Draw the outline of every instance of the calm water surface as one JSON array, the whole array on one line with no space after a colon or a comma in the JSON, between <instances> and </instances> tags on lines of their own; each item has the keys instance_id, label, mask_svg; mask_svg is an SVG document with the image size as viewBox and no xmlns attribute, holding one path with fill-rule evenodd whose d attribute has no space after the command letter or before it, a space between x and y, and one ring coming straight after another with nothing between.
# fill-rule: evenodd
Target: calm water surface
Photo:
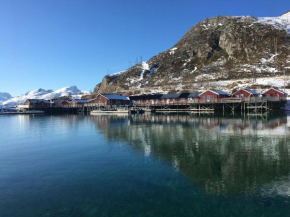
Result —
<instances>
[{"instance_id":1,"label":"calm water surface","mask_svg":"<svg viewBox=\"0 0 290 217\"><path fill-rule=\"evenodd\" d=\"M109 217L184 217L192 216L221 217L240 216L249 217L254 216L285 217L290 216L290 115L281 114L258 117L230 117L183 115L96 116L0 116L0 217L80 217L84 216Z\"/></svg>"}]
</instances>

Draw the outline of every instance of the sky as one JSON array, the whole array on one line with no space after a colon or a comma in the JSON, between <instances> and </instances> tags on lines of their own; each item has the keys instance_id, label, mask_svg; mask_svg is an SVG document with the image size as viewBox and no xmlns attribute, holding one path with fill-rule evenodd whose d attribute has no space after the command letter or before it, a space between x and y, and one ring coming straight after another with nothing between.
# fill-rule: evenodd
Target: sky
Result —
<instances>
[{"instance_id":1,"label":"sky","mask_svg":"<svg viewBox=\"0 0 290 217\"><path fill-rule=\"evenodd\" d=\"M284 0L160 0L0 0L0 92L7 92L14 96L23 94L30 90L34 90L40 88L56 90L63 87L75 85L82 90L92 90L99 83L106 74L126 70L136 59L146 61L155 55L172 47L185 33L191 27L203 19L220 15L249 15L257 17L272 16L278 16L290 10L290 0Z\"/></svg>"}]
</instances>

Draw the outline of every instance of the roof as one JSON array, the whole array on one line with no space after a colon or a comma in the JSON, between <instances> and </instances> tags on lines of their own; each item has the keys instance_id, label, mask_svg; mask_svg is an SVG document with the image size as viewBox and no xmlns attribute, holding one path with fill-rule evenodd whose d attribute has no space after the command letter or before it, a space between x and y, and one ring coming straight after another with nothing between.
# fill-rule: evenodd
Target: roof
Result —
<instances>
[{"instance_id":1,"label":"roof","mask_svg":"<svg viewBox=\"0 0 290 217\"><path fill-rule=\"evenodd\" d=\"M180 98L178 97L182 94L178 93L174 93L172 94L166 94L162 95L161 99L173 99Z\"/></svg>"},{"instance_id":2,"label":"roof","mask_svg":"<svg viewBox=\"0 0 290 217\"><path fill-rule=\"evenodd\" d=\"M274 88L271 88L268 90L272 89L277 91L283 94L288 94L282 90ZM267 89L266 93L268 91Z\"/></svg>"},{"instance_id":3,"label":"roof","mask_svg":"<svg viewBox=\"0 0 290 217\"><path fill-rule=\"evenodd\" d=\"M27 101L29 101L31 103L38 103L39 99L27 99Z\"/></svg>"},{"instance_id":4,"label":"roof","mask_svg":"<svg viewBox=\"0 0 290 217\"><path fill-rule=\"evenodd\" d=\"M50 100L42 100L44 103L49 104L50 104Z\"/></svg>"},{"instance_id":5,"label":"roof","mask_svg":"<svg viewBox=\"0 0 290 217\"><path fill-rule=\"evenodd\" d=\"M50 100L38 99L27 99L28 102L29 100L29 102L34 104L37 103L43 102L49 104L50 104Z\"/></svg>"},{"instance_id":6,"label":"roof","mask_svg":"<svg viewBox=\"0 0 290 217\"><path fill-rule=\"evenodd\" d=\"M199 96L202 92L193 92L189 94L188 97L189 98L198 98Z\"/></svg>"},{"instance_id":7,"label":"roof","mask_svg":"<svg viewBox=\"0 0 290 217\"><path fill-rule=\"evenodd\" d=\"M73 101L77 102L78 103L86 103L90 100L82 99L74 99Z\"/></svg>"},{"instance_id":8,"label":"roof","mask_svg":"<svg viewBox=\"0 0 290 217\"><path fill-rule=\"evenodd\" d=\"M248 89L244 89L245 91L253 95L260 95L258 93L252 90Z\"/></svg>"},{"instance_id":9,"label":"roof","mask_svg":"<svg viewBox=\"0 0 290 217\"><path fill-rule=\"evenodd\" d=\"M152 94L148 94L150 95L145 95L131 96L129 97L131 101L132 100L146 100L157 99L161 98L162 94L158 94L154 95Z\"/></svg>"},{"instance_id":10,"label":"roof","mask_svg":"<svg viewBox=\"0 0 290 217\"><path fill-rule=\"evenodd\" d=\"M108 94L102 94L103 96L111 100L121 100L128 101L130 100L126 97L122 95Z\"/></svg>"},{"instance_id":11,"label":"roof","mask_svg":"<svg viewBox=\"0 0 290 217\"><path fill-rule=\"evenodd\" d=\"M248 89L241 89L237 91L232 94L234 95L238 92L242 90L243 90L251 94L252 95L260 95L258 93L252 90Z\"/></svg>"},{"instance_id":12,"label":"roof","mask_svg":"<svg viewBox=\"0 0 290 217\"><path fill-rule=\"evenodd\" d=\"M54 100L55 105L56 104L61 103L64 101L65 101L67 100L59 99L58 100Z\"/></svg>"},{"instance_id":13,"label":"roof","mask_svg":"<svg viewBox=\"0 0 290 217\"><path fill-rule=\"evenodd\" d=\"M229 96L230 94L226 92L219 90L212 89L210 90L204 91L204 92L200 94L200 95L208 91L212 92L218 95L222 95Z\"/></svg>"},{"instance_id":14,"label":"roof","mask_svg":"<svg viewBox=\"0 0 290 217\"><path fill-rule=\"evenodd\" d=\"M188 97L190 93L181 93L179 97L180 98L188 98Z\"/></svg>"}]
</instances>

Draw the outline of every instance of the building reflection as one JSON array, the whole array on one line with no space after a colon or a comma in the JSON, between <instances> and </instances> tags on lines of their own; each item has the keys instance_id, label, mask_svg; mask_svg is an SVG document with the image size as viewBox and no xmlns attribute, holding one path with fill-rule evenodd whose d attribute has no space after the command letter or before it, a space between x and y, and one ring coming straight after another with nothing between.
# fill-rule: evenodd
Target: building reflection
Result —
<instances>
[{"instance_id":1,"label":"building reflection","mask_svg":"<svg viewBox=\"0 0 290 217\"><path fill-rule=\"evenodd\" d=\"M182 172L189 179L207 193L222 194L247 194L245 195L257 194L257 189L261 194L265 194L265 187L270 192L271 185L274 189L279 189L279 183L284 183L283 179L288 180L290 169L290 134L289 119L286 115L262 117L231 117L180 115L148 115L127 116L99 116L89 117L108 140L116 140L125 142L133 148L141 153L146 157L154 157L172 166L174 170ZM290 184L288 191L290 193Z\"/></svg>"}]
</instances>

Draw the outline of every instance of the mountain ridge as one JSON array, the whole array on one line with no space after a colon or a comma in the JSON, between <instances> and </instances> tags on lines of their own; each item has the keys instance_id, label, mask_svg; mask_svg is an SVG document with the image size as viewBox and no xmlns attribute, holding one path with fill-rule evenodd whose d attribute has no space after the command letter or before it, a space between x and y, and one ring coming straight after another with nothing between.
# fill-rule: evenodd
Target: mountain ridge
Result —
<instances>
[{"instance_id":1,"label":"mountain ridge","mask_svg":"<svg viewBox=\"0 0 290 217\"><path fill-rule=\"evenodd\" d=\"M17 105L22 104L28 99L52 99L56 97L71 96L69 97L76 98L80 98L85 94L87 94L90 92L86 91L82 91L77 88L77 86L67 86L69 87L64 87L59 89L55 91L51 90L47 90L40 88L36 90L29 91L26 93L22 95L16 97L12 97L8 99L1 102L1 99L0 102L0 106L13 106ZM82 93L84 94L80 94L81 93Z\"/></svg>"}]
</instances>

